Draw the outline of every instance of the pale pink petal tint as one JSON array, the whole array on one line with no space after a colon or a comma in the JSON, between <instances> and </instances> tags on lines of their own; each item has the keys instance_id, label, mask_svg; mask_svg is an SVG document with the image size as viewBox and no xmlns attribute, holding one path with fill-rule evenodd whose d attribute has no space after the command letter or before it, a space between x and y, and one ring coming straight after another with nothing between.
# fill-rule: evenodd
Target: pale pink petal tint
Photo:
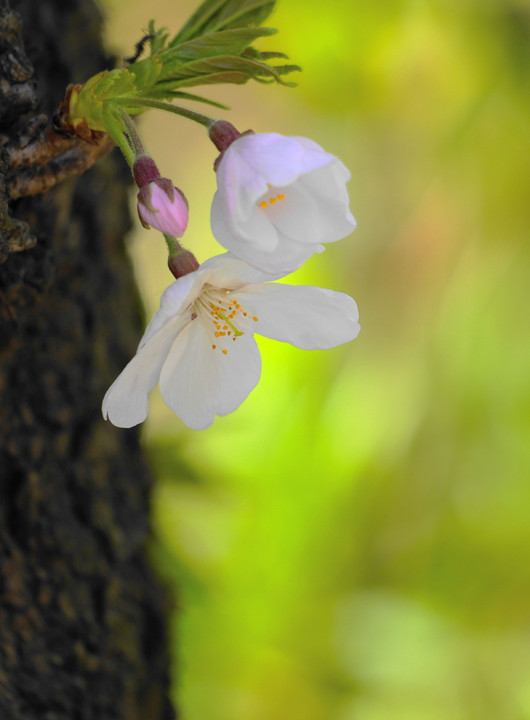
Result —
<instances>
[{"instance_id":1,"label":"pale pink petal tint","mask_svg":"<svg viewBox=\"0 0 530 720\"><path fill-rule=\"evenodd\" d=\"M217 189L212 203L211 226L216 239L225 247L250 264L269 272L289 272L297 268L311 255L324 249L323 243L334 242L350 234L357 224L349 208L349 199L346 187L351 175L342 162L309 139L300 137L286 137L276 134L249 134L240 136L224 150L217 169Z\"/></svg>"},{"instance_id":2,"label":"pale pink petal tint","mask_svg":"<svg viewBox=\"0 0 530 720\"><path fill-rule=\"evenodd\" d=\"M185 232L188 222L188 208L186 200L180 191L172 185L171 181L165 178L157 178L141 187L138 193L138 211L139 217L144 227L152 227L165 234L175 237L181 237Z\"/></svg>"}]
</instances>

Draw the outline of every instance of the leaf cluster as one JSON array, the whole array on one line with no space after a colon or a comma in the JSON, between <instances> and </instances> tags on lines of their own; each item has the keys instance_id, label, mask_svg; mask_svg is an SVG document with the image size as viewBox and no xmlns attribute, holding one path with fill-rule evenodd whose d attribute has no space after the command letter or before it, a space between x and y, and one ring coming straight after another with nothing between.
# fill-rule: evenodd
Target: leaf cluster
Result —
<instances>
[{"instance_id":1,"label":"leaf cluster","mask_svg":"<svg viewBox=\"0 0 530 720\"><path fill-rule=\"evenodd\" d=\"M126 153L127 143L120 141L124 138L123 111L132 116L142 113L147 106L156 107L178 98L202 102L225 109L224 105L189 92L188 88L222 83L241 84L251 79L265 83L276 82L286 85L293 85L283 79L291 72L300 70L299 66L275 61L288 59L281 52L263 52L253 46L254 41L276 34L276 29L261 26L274 8L275 0L205 0L173 38L165 28L156 29L153 20L149 26L149 34L136 45L141 50L149 41L149 55L114 70L102 72L91 78L83 86L72 86L67 102L69 121L77 132L107 131Z\"/></svg>"},{"instance_id":2,"label":"leaf cluster","mask_svg":"<svg viewBox=\"0 0 530 720\"><path fill-rule=\"evenodd\" d=\"M275 5L274 0L205 0L179 32L172 39L165 28L156 30L153 21L149 25L150 43L150 56L131 64L127 69L135 78L136 93L142 96L162 100L169 100L180 97L217 104L182 90L190 87L223 83L242 84L251 79L261 82L276 82L286 85L293 85L283 79L285 75L300 69L297 65L282 63L272 65L270 61L288 59L282 52L262 52L251 45L260 38L276 34L276 29L260 26L269 16Z\"/></svg>"}]
</instances>

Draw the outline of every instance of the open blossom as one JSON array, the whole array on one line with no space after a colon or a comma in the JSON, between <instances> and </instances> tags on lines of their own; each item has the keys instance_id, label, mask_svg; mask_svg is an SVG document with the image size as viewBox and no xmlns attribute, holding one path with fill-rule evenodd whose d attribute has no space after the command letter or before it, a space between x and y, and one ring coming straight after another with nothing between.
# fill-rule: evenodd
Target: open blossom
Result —
<instances>
[{"instance_id":1,"label":"open blossom","mask_svg":"<svg viewBox=\"0 0 530 720\"><path fill-rule=\"evenodd\" d=\"M311 255L324 249L322 243L336 241L350 234L357 224L349 209L349 201L346 185L351 176L344 164L313 141L300 137L286 137L276 134L243 134L230 144L223 152L217 168L217 187L211 210L211 227L216 238L224 247L254 266L268 272L289 272L297 268Z\"/></svg>"},{"instance_id":2,"label":"open blossom","mask_svg":"<svg viewBox=\"0 0 530 720\"><path fill-rule=\"evenodd\" d=\"M203 429L211 425L216 415L226 415L238 407L260 380L261 358L254 336L254 332L305 349L327 349L352 340L360 331L356 302L348 295L321 288L264 282L275 278L248 265L230 253L208 259L196 270L177 279L163 294L159 309L146 329L135 355L106 393L102 407L103 416L118 427L132 427L146 419L148 412L148 393L159 383L164 402L192 429Z\"/></svg>"}]
</instances>

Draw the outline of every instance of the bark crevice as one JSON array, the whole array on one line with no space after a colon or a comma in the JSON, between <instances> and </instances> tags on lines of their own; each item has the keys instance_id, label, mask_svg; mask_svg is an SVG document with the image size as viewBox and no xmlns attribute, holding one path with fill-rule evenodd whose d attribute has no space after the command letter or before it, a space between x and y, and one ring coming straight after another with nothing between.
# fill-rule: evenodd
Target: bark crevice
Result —
<instances>
[{"instance_id":1,"label":"bark crevice","mask_svg":"<svg viewBox=\"0 0 530 720\"><path fill-rule=\"evenodd\" d=\"M105 390L134 352L142 329L142 312L123 240L131 224L126 203L130 174L118 153L110 154L77 179L68 179L47 193L8 202L6 191L7 148L27 146L43 129L43 115L49 120L69 83L81 81L111 64L100 46L100 16L90 0L18 0L14 14L4 0L0 5L0 251L5 261L0 267L0 717L5 720L169 720L175 716L168 699L167 599L146 558L151 477L135 430L119 430L103 422L100 407Z\"/></svg>"}]
</instances>

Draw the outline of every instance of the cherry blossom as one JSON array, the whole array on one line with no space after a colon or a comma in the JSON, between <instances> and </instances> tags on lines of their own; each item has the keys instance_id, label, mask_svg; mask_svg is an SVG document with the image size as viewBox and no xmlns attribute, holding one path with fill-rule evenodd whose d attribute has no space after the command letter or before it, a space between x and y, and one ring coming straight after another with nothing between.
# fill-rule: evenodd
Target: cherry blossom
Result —
<instances>
[{"instance_id":1,"label":"cherry blossom","mask_svg":"<svg viewBox=\"0 0 530 720\"><path fill-rule=\"evenodd\" d=\"M339 159L323 150L317 143L302 137L287 137L277 134L251 134L242 134L224 149L217 165L217 190L214 196L211 211L211 227L216 239L226 248L250 264L267 272L290 272L298 267L313 254L324 250L322 243L333 242L345 237L355 229L356 222L349 209L349 201L346 185L352 175Z\"/></svg>"},{"instance_id":2,"label":"cherry blossom","mask_svg":"<svg viewBox=\"0 0 530 720\"><path fill-rule=\"evenodd\" d=\"M102 407L103 416L118 427L131 427L142 422L148 415L148 394L158 383L165 403L192 429L204 429L211 425L216 415L222 416L232 412L242 403L258 382L261 374L261 357L254 337L255 333L305 349L328 349L355 339L360 329L356 302L346 294L316 287L266 282L278 278L254 268L229 253L208 259L196 270L177 279L163 293L160 306L147 328L139 344L137 352L106 393Z\"/></svg>"}]
</instances>

